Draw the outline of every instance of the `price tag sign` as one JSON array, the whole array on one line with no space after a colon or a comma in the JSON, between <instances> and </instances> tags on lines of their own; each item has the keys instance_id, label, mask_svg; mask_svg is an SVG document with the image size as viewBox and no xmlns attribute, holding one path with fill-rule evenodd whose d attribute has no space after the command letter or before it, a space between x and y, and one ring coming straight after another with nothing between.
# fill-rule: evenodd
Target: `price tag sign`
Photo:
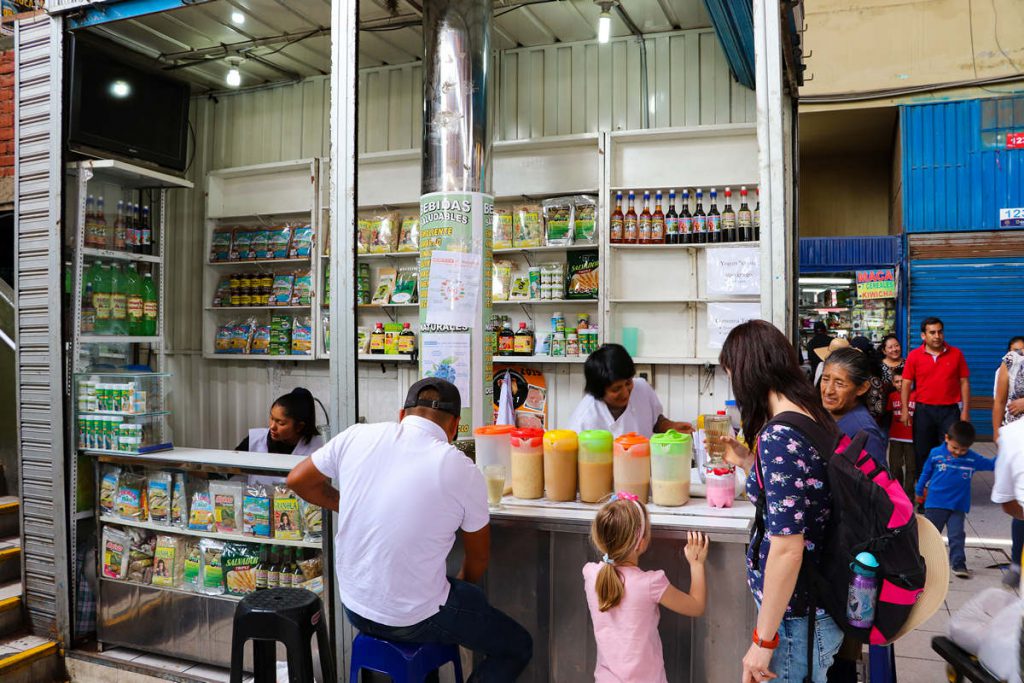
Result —
<instances>
[{"instance_id":1,"label":"price tag sign","mask_svg":"<svg viewBox=\"0 0 1024 683\"><path fill-rule=\"evenodd\" d=\"M1006 140L1006 149L1020 149L1024 148L1024 132L1014 132L1012 133L1007 133Z\"/></svg>"},{"instance_id":2,"label":"price tag sign","mask_svg":"<svg viewBox=\"0 0 1024 683\"><path fill-rule=\"evenodd\" d=\"M1000 227L1019 227L1024 226L1024 208L1004 208L999 210L999 219Z\"/></svg>"}]
</instances>

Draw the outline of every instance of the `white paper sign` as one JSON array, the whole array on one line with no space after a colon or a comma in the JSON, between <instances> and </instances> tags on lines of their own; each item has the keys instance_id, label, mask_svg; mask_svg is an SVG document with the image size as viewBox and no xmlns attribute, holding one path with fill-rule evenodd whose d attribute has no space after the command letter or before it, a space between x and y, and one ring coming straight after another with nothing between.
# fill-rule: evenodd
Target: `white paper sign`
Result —
<instances>
[{"instance_id":1,"label":"white paper sign","mask_svg":"<svg viewBox=\"0 0 1024 683\"><path fill-rule=\"evenodd\" d=\"M422 333L421 338L421 364L423 377L436 377L447 380L456 386L460 392L463 408L471 408L471 335L467 333Z\"/></svg>"},{"instance_id":2,"label":"white paper sign","mask_svg":"<svg viewBox=\"0 0 1024 683\"><path fill-rule=\"evenodd\" d=\"M761 303L709 303L707 307L707 317L708 347L719 349L723 347L726 338L731 330L738 325L749 320L761 318Z\"/></svg>"},{"instance_id":3,"label":"white paper sign","mask_svg":"<svg viewBox=\"0 0 1024 683\"><path fill-rule=\"evenodd\" d=\"M754 247L735 247L731 248L706 248L707 267L706 272L706 291L709 296L734 295L758 295L760 291L759 249Z\"/></svg>"},{"instance_id":4,"label":"white paper sign","mask_svg":"<svg viewBox=\"0 0 1024 683\"><path fill-rule=\"evenodd\" d=\"M481 289L481 254L434 250L431 255L431 260L427 301L426 323L432 325L446 325L472 329L478 319L476 311Z\"/></svg>"}]
</instances>

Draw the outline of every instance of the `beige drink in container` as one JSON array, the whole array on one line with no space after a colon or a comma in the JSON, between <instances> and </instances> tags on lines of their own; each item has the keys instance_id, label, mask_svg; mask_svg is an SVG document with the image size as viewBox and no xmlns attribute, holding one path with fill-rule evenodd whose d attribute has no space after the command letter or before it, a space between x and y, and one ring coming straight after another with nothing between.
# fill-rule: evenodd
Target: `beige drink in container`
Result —
<instances>
[{"instance_id":1,"label":"beige drink in container","mask_svg":"<svg viewBox=\"0 0 1024 683\"><path fill-rule=\"evenodd\" d=\"M544 480L546 496L549 500L562 502L575 501L577 493L577 463L578 441L576 432L568 430L549 430L544 435L543 442L544 456Z\"/></svg>"},{"instance_id":2,"label":"beige drink in container","mask_svg":"<svg viewBox=\"0 0 1024 683\"><path fill-rule=\"evenodd\" d=\"M690 476L693 451L693 443L691 435L679 433L673 429L661 434L655 434L650 441L652 480L652 502L657 505L670 506L683 506L690 500Z\"/></svg>"},{"instance_id":3,"label":"beige drink in container","mask_svg":"<svg viewBox=\"0 0 1024 683\"><path fill-rule=\"evenodd\" d=\"M544 494L543 430L536 428L515 429L510 433L512 486L512 495L518 498L529 499L540 499Z\"/></svg>"},{"instance_id":4,"label":"beige drink in container","mask_svg":"<svg viewBox=\"0 0 1024 683\"><path fill-rule=\"evenodd\" d=\"M506 474L503 494L507 495L511 493L511 480L506 476L511 470L511 442L510 437L515 428L510 425L489 425L477 428L474 432L475 448L475 462L483 472L488 465L499 465L503 467Z\"/></svg>"},{"instance_id":5,"label":"beige drink in container","mask_svg":"<svg viewBox=\"0 0 1024 683\"><path fill-rule=\"evenodd\" d=\"M607 430L588 430L579 433L578 470L579 488L581 501L589 503L599 503L613 492L613 435Z\"/></svg>"},{"instance_id":6,"label":"beige drink in container","mask_svg":"<svg viewBox=\"0 0 1024 683\"><path fill-rule=\"evenodd\" d=\"M632 431L615 439L613 455L613 469L614 487L616 491L625 491L633 493L644 503L648 502L651 471L650 466L650 447L648 439Z\"/></svg>"}]
</instances>

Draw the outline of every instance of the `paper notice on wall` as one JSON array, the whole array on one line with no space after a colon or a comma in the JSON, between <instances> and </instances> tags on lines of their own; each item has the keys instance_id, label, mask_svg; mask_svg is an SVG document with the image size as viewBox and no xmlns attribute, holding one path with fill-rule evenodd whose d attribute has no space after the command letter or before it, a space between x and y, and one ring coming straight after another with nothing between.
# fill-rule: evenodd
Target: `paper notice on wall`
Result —
<instances>
[{"instance_id":1,"label":"paper notice on wall","mask_svg":"<svg viewBox=\"0 0 1024 683\"><path fill-rule=\"evenodd\" d=\"M462 408L470 408L472 400L471 385L471 335L467 333L422 333L421 338L421 364L423 377L436 377L449 381L457 387L461 396Z\"/></svg>"},{"instance_id":2,"label":"paper notice on wall","mask_svg":"<svg viewBox=\"0 0 1024 683\"><path fill-rule=\"evenodd\" d=\"M427 302L426 323L432 325L445 325L472 329L478 322L477 306L481 290L481 254L436 250L431 253Z\"/></svg>"},{"instance_id":3,"label":"paper notice on wall","mask_svg":"<svg viewBox=\"0 0 1024 683\"><path fill-rule=\"evenodd\" d=\"M708 296L723 296L758 295L760 291L760 250L754 247L733 247L729 248L706 248L707 267L706 272L706 289Z\"/></svg>"},{"instance_id":4,"label":"paper notice on wall","mask_svg":"<svg viewBox=\"0 0 1024 683\"><path fill-rule=\"evenodd\" d=\"M761 318L761 303L709 303L707 307L707 318L708 348L722 349L725 340L732 329L738 325L749 320Z\"/></svg>"}]
</instances>

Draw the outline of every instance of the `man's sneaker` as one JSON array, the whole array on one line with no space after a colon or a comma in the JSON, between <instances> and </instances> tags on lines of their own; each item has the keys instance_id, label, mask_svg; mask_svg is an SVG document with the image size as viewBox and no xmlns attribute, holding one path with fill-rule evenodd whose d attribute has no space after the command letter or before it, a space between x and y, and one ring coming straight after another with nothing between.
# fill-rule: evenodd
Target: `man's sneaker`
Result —
<instances>
[{"instance_id":1,"label":"man's sneaker","mask_svg":"<svg viewBox=\"0 0 1024 683\"><path fill-rule=\"evenodd\" d=\"M959 566L952 569L954 575L961 578L970 578L971 574L969 570L964 566Z\"/></svg>"}]
</instances>

